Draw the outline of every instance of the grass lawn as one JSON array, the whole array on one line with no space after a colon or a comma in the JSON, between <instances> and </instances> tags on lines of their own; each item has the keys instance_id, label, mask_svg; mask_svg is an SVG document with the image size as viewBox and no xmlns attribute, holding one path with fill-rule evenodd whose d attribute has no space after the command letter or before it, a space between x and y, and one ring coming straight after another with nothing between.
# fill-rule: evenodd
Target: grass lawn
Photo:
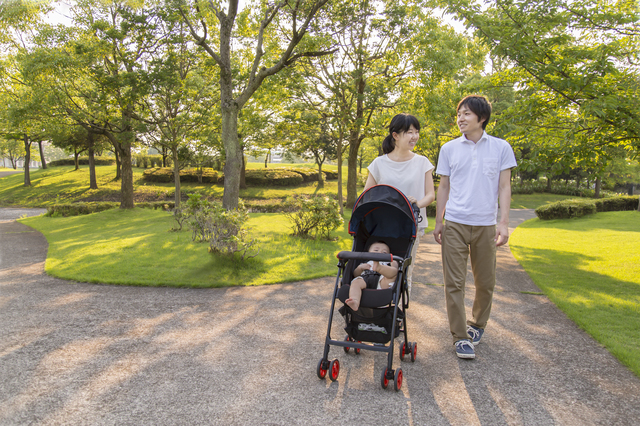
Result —
<instances>
[{"instance_id":1,"label":"grass lawn","mask_svg":"<svg viewBox=\"0 0 640 426\"><path fill-rule=\"evenodd\" d=\"M600 213L576 219L543 221L536 219L525 222L515 230L510 240L510 247L515 257L546 295L577 324L601 343L623 363L640 377L640 213L633 211Z\"/></svg>"},{"instance_id":2,"label":"grass lawn","mask_svg":"<svg viewBox=\"0 0 640 426\"><path fill-rule=\"evenodd\" d=\"M138 208L126 211L115 209L90 215L61 218L35 217L19 220L43 233L47 239L49 247L45 268L48 274L61 278L87 282L134 285L163 286L214 287L243 285L255 285L296 281L333 275L337 272L335 255L338 251L351 249L352 240L346 230L348 216L342 229L336 233L337 241L319 241L291 237L288 219L279 214L251 214L247 226L251 238L258 238L260 250L258 257L242 260L208 254L207 243L192 243L190 231L168 232L175 225L172 216L166 212Z\"/></svg>"},{"instance_id":3,"label":"grass lawn","mask_svg":"<svg viewBox=\"0 0 640 426\"><path fill-rule=\"evenodd\" d=\"M121 186L120 181L114 181L116 166L96 166L98 190L89 190L89 166L80 166L79 170L75 170L73 166L57 166L45 170L37 169L30 173L32 187L24 187L24 173L11 175L0 179L0 207L16 206L31 207L45 207L52 204L85 201L114 200L119 199ZM337 180L326 181L323 188L317 188L317 184L313 182L294 187L254 187L239 191L241 198L254 199L284 198L293 194L302 194L337 193ZM149 183L142 180L144 168L133 168L134 197L141 201L173 199L174 183ZM190 183L181 183L183 193L196 190L208 196L221 198L223 194L223 185ZM346 168L343 168L343 193L346 197ZM249 163L247 168L258 168L264 166L258 163ZM302 166L304 165L279 164L268 167ZM336 170L336 166L326 166L322 168Z\"/></svg>"}]
</instances>

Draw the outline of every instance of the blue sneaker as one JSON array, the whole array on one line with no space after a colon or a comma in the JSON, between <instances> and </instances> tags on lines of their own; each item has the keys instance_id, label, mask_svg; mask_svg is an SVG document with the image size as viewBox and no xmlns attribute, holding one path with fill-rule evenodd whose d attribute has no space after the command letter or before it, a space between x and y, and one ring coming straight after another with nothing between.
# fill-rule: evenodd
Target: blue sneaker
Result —
<instances>
[{"instance_id":1,"label":"blue sneaker","mask_svg":"<svg viewBox=\"0 0 640 426\"><path fill-rule=\"evenodd\" d=\"M456 349L456 353L459 358L466 359L474 359L475 355L474 346L472 345L470 340L460 340L454 343Z\"/></svg>"},{"instance_id":2,"label":"blue sneaker","mask_svg":"<svg viewBox=\"0 0 640 426\"><path fill-rule=\"evenodd\" d=\"M467 329L467 333L470 335L472 344L475 346L479 344L482 337L484 333L484 329L478 328L474 326L468 325Z\"/></svg>"}]
</instances>

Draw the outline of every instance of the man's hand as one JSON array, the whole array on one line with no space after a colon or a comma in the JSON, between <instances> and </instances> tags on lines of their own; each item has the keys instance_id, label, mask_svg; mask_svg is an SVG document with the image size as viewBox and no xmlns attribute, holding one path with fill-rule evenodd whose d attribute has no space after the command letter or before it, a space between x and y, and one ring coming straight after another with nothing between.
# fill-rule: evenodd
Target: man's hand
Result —
<instances>
[{"instance_id":1,"label":"man's hand","mask_svg":"<svg viewBox=\"0 0 640 426\"><path fill-rule=\"evenodd\" d=\"M442 243L442 232L444 227L443 223L436 223L435 228L433 232L434 237L436 242L441 245Z\"/></svg>"},{"instance_id":2,"label":"man's hand","mask_svg":"<svg viewBox=\"0 0 640 426\"><path fill-rule=\"evenodd\" d=\"M509 238L509 233L508 226L504 224L499 223L496 227L496 233L494 238L495 244L496 242L496 247L501 246L507 243Z\"/></svg>"}]
</instances>

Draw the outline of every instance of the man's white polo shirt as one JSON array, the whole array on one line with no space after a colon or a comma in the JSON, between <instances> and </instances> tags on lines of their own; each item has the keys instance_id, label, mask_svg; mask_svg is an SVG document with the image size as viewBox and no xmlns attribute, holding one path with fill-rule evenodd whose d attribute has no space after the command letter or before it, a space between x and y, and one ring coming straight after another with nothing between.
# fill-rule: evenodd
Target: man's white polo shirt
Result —
<instances>
[{"instance_id":1,"label":"man's white polo shirt","mask_svg":"<svg viewBox=\"0 0 640 426\"><path fill-rule=\"evenodd\" d=\"M486 226L495 225L497 221L499 181L500 172L517 166L513 148L504 140L491 136L484 132L480 140L476 143L467 139L464 135L444 144L440 151L436 173L440 175L449 176L450 184L449 198L446 205L445 220L473 226Z\"/></svg>"}]
</instances>

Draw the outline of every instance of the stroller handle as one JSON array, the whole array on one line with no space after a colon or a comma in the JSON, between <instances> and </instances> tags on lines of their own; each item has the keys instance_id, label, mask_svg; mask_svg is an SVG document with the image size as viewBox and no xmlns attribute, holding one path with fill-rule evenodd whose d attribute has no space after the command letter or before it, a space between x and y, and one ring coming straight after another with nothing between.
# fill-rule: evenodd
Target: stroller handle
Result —
<instances>
[{"instance_id":1,"label":"stroller handle","mask_svg":"<svg viewBox=\"0 0 640 426\"><path fill-rule=\"evenodd\" d=\"M347 260L376 261L389 262L396 261L400 263L405 259L403 258L389 254L366 252L362 252L342 251L337 254L337 258L343 260Z\"/></svg>"}]
</instances>

